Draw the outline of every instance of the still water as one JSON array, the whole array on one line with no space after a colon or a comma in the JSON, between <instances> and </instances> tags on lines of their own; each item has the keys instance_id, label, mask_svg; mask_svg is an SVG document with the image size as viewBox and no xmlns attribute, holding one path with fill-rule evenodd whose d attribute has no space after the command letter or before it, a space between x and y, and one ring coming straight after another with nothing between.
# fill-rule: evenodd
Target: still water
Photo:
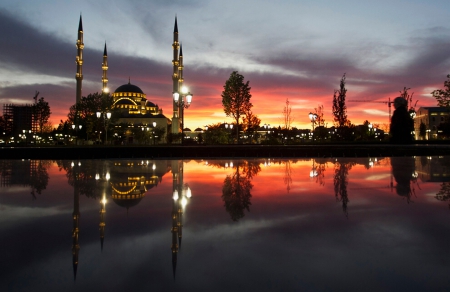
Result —
<instances>
[{"instance_id":1,"label":"still water","mask_svg":"<svg viewBox=\"0 0 450 292\"><path fill-rule=\"evenodd\" d=\"M365 158L218 160L161 160L1 161L0 212L0 291L324 291L443 291L449 289L450 259L450 157L403 157L399 158Z\"/></svg>"}]
</instances>

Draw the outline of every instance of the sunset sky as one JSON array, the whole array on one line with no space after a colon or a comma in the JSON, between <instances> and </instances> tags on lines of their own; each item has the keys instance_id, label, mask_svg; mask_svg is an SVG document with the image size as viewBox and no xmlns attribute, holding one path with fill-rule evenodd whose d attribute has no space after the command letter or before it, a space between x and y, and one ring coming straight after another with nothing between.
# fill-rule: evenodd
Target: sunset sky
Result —
<instances>
[{"instance_id":1,"label":"sunset sky","mask_svg":"<svg viewBox=\"0 0 450 292\"><path fill-rule=\"evenodd\" d=\"M104 42L108 45L108 85L112 91L129 80L140 87L151 101L158 104L168 118L172 118L172 50L174 19L178 18L179 39L183 46L185 83L194 95L193 103L185 113L185 125L192 129L219 122L232 122L224 115L221 99L222 88L232 71L237 71L250 81L253 111L262 121L273 126L283 125L283 108L288 98L292 106L293 127L310 128L308 113L323 104L325 122L332 126L332 96L343 74L347 76L347 100L367 100L384 101L395 98L404 87L411 88L418 106L437 106L430 92L442 87L450 68L450 2L442 0L391 0L367 1L345 0L336 1L326 0L236 1L198 0L194 1L120 0L110 1L2 0L0 4L0 25L2 29L2 44L0 48L0 103L31 104L36 90L49 102L52 112L51 121L55 127L61 119L65 120L70 106L75 103L76 43L79 17L82 13L84 34L83 96L101 90L101 67ZM388 123L388 107L385 103L362 102L347 102L348 116L352 123L359 124L366 120L379 124Z\"/></svg>"}]
</instances>

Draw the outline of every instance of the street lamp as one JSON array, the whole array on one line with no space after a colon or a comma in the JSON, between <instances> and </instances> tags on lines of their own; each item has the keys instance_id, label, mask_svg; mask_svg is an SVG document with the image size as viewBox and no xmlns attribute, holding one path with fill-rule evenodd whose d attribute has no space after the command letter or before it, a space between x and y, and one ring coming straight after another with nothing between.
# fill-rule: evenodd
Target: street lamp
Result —
<instances>
[{"instance_id":1,"label":"street lamp","mask_svg":"<svg viewBox=\"0 0 450 292\"><path fill-rule=\"evenodd\" d=\"M155 128L157 123L155 122L152 123L153 127L152 133L153 139L153 145L155 145Z\"/></svg>"},{"instance_id":2,"label":"street lamp","mask_svg":"<svg viewBox=\"0 0 450 292\"><path fill-rule=\"evenodd\" d=\"M105 134L105 145L107 142L107 129L108 123L111 117L111 112L98 112L100 111L96 112L96 117L100 119L103 115L104 122Z\"/></svg>"},{"instance_id":3,"label":"street lamp","mask_svg":"<svg viewBox=\"0 0 450 292\"><path fill-rule=\"evenodd\" d=\"M225 127L227 132L229 127L230 130L230 135L231 135L233 127L233 124L231 124L225 123Z\"/></svg>"},{"instance_id":4,"label":"street lamp","mask_svg":"<svg viewBox=\"0 0 450 292\"><path fill-rule=\"evenodd\" d=\"M314 139L314 133L315 123L318 116L316 115L318 114L312 113L310 111L309 116L310 121L311 120L312 125L313 141Z\"/></svg>"},{"instance_id":5,"label":"street lamp","mask_svg":"<svg viewBox=\"0 0 450 292\"><path fill-rule=\"evenodd\" d=\"M82 129L82 125L78 125L78 127L74 124L72 124L72 129L75 130L76 134L76 145L78 144L77 141L78 137L78 133L77 132Z\"/></svg>"},{"instance_id":6,"label":"street lamp","mask_svg":"<svg viewBox=\"0 0 450 292\"><path fill-rule=\"evenodd\" d=\"M184 109L189 107L192 101L193 95L188 91L187 87L183 86L181 90L181 93L177 92L173 92L173 95L174 101L176 105L180 110L181 108L181 125L182 139L181 143L184 144L184 136L183 138L184 132L183 134L184 128Z\"/></svg>"}]
</instances>

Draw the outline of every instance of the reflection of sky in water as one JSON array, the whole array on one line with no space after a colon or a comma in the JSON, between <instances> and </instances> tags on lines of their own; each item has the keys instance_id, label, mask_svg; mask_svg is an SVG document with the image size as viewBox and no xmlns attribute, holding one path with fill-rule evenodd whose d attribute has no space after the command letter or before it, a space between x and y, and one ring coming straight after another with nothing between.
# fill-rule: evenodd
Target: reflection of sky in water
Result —
<instances>
[{"instance_id":1,"label":"reflection of sky in water","mask_svg":"<svg viewBox=\"0 0 450 292\"><path fill-rule=\"evenodd\" d=\"M101 198L79 196L79 260L76 283L73 282L72 243L74 189L68 182L66 171L53 163L47 167L49 178L46 188L34 200L28 187L4 184L0 189L0 229L2 253L0 263L0 290L5 291L90 291L95 290L214 291L384 290L407 290L417 291L445 289L449 270L449 203L435 199L442 183L431 174L435 168L443 176L440 165L422 165L420 159L402 158L395 161L380 159L371 166L368 159L337 160L349 167L346 175L337 178L336 171L341 165L326 159L312 161L308 159L295 161L274 160L266 167L263 159L247 163L233 159L233 168L225 168L225 161L185 161L183 175L175 170L182 165L160 161L157 167L171 165L158 173L160 180L156 186L149 187L149 179L140 181L147 183L143 197L138 204L127 209L113 202L111 194L107 192L104 247L101 251L99 230ZM250 180L252 184L249 211L244 209L242 218L233 222L222 198L222 190L226 176L234 177L238 168L240 177L247 177L256 164ZM183 234L177 257L175 282L172 273L172 237L173 181L172 170L193 191L182 216ZM109 163L110 181L119 184L119 180L153 176L153 170L137 169L136 162L130 175L125 168L115 169ZM405 184L405 177L411 191L407 197L397 195L398 183ZM346 191L335 196L336 184ZM318 170L315 177L309 177L312 167ZM420 174L416 180L412 175L416 170Z\"/></svg>"}]
</instances>

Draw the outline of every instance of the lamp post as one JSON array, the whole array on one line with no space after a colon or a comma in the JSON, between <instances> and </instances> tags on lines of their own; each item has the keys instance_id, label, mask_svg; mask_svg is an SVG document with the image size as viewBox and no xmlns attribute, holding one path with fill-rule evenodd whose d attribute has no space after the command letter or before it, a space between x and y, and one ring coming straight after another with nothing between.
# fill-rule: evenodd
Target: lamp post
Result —
<instances>
[{"instance_id":1,"label":"lamp post","mask_svg":"<svg viewBox=\"0 0 450 292\"><path fill-rule=\"evenodd\" d=\"M265 140L267 140L267 133L268 135L267 129L269 129L269 134L270 132L270 124L264 124L263 126L266 133L265 134Z\"/></svg>"},{"instance_id":2,"label":"lamp post","mask_svg":"<svg viewBox=\"0 0 450 292\"><path fill-rule=\"evenodd\" d=\"M230 130L230 137L232 132L233 126L233 124L231 124L225 123L225 127L227 132L228 132L228 127Z\"/></svg>"},{"instance_id":3,"label":"lamp post","mask_svg":"<svg viewBox=\"0 0 450 292\"><path fill-rule=\"evenodd\" d=\"M153 140L153 145L155 145L155 132L156 122L153 122L152 124L153 128L152 132Z\"/></svg>"},{"instance_id":4,"label":"lamp post","mask_svg":"<svg viewBox=\"0 0 450 292\"><path fill-rule=\"evenodd\" d=\"M182 138L181 142L183 146L184 143L184 136L183 138L184 132L184 109L189 107L192 101L193 95L189 92L187 88L183 86L181 90L181 93L177 92L173 92L173 95L174 101L176 105L181 111L181 128Z\"/></svg>"},{"instance_id":5,"label":"lamp post","mask_svg":"<svg viewBox=\"0 0 450 292\"><path fill-rule=\"evenodd\" d=\"M105 130L105 145L107 142L107 129L108 123L111 117L111 112L98 112L100 111L96 112L96 117L100 119L103 115L104 126Z\"/></svg>"},{"instance_id":6,"label":"lamp post","mask_svg":"<svg viewBox=\"0 0 450 292\"><path fill-rule=\"evenodd\" d=\"M82 129L82 125L78 125L78 127L74 124L72 124L72 129L75 130L76 136L76 145L78 144L77 141L78 137L78 133L77 132Z\"/></svg>"},{"instance_id":7,"label":"lamp post","mask_svg":"<svg viewBox=\"0 0 450 292\"><path fill-rule=\"evenodd\" d=\"M311 119L312 127L312 132L313 142L314 140L314 133L315 123L318 116L316 115L318 114L312 113L310 111L309 115L310 121Z\"/></svg>"}]
</instances>

